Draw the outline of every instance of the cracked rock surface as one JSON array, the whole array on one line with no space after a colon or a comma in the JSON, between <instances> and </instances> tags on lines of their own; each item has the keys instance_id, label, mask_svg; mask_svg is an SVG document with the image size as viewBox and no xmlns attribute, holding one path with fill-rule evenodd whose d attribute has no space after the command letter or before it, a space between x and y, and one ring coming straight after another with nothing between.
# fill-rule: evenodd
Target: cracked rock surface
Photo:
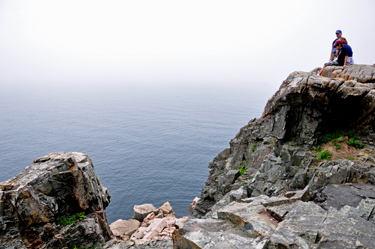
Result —
<instances>
[{"instance_id":1,"label":"cracked rock surface","mask_svg":"<svg viewBox=\"0 0 375 249\"><path fill-rule=\"evenodd\" d=\"M104 243L111 235L104 211L110 201L110 195L107 189L102 186L95 172L91 159L85 154L74 152L69 153L59 152L38 158L18 175L9 180L0 183L0 248L59 248L90 247L94 245ZM66 226L57 223L57 217L76 214L85 212L86 218Z\"/></svg>"},{"instance_id":2,"label":"cracked rock surface","mask_svg":"<svg viewBox=\"0 0 375 249\"><path fill-rule=\"evenodd\" d=\"M236 245L234 237L239 236L247 240L247 248L375 248L374 231L375 197L375 146L375 66L363 65L353 65L346 69L339 67L327 67L321 76L315 75L320 69L315 69L310 72L293 72L284 80L279 89L267 102L262 117L250 120L230 142L230 147L225 149L209 163L209 175L193 214L183 228L175 231L174 245L178 248L227 248L221 244L225 237ZM322 143L323 135L339 130L346 136L351 129L358 133L358 138L366 146L361 149L345 147L334 160L318 160L317 153L311 150ZM222 229L213 231L205 228L213 225L220 220ZM198 229L195 223L208 223ZM241 167L246 169L242 175L239 171ZM205 241L208 237L217 243Z\"/></svg>"}]
</instances>

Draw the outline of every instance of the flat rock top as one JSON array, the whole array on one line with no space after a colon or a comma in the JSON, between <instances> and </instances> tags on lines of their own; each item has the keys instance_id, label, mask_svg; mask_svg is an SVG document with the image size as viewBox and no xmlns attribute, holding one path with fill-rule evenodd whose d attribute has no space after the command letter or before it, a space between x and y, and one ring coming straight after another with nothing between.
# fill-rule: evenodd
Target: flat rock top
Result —
<instances>
[{"instance_id":1,"label":"flat rock top","mask_svg":"<svg viewBox=\"0 0 375 249\"><path fill-rule=\"evenodd\" d=\"M19 174L10 179L0 183L0 188L3 190L7 190L14 189L20 186L26 185L31 182L35 180L47 172L55 173L67 170L78 163L86 164L91 164L91 159L86 155L82 153L76 152L55 152L39 158L35 159L32 164L28 166Z\"/></svg>"},{"instance_id":2,"label":"flat rock top","mask_svg":"<svg viewBox=\"0 0 375 249\"><path fill-rule=\"evenodd\" d=\"M346 80L355 80L360 83L375 83L375 66L373 65L367 65L353 64L355 65L351 65L347 68L332 66L326 67L324 71L322 72L322 76L332 78L340 78Z\"/></svg>"}]
</instances>

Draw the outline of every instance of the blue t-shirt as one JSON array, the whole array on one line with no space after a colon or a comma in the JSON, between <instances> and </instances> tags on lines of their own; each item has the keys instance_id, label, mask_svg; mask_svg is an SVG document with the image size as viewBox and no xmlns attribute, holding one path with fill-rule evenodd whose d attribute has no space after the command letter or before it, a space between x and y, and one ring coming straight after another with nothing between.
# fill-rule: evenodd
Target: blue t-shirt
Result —
<instances>
[{"instance_id":1,"label":"blue t-shirt","mask_svg":"<svg viewBox=\"0 0 375 249\"><path fill-rule=\"evenodd\" d=\"M336 53L337 50L334 46L335 42L339 39L335 39L332 44L332 47L333 51L332 49L333 53Z\"/></svg>"},{"instance_id":2,"label":"blue t-shirt","mask_svg":"<svg viewBox=\"0 0 375 249\"><path fill-rule=\"evenodd\" d=\"M347 53L348 57L352 57L353 55L352 49L349 45L345 44L343 46L347 49Z\"/></svg>"}]
</instances>

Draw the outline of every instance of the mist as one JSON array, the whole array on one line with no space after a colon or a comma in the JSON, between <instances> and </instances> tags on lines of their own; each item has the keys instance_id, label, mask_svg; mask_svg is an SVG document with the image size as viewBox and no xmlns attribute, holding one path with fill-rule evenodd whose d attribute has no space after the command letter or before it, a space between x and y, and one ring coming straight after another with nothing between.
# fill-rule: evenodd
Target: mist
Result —
<instances>
[{"instance_id":1,"label":"mist","mask_svg":"<svg viewBox=\"0 0 375 249\"><path fill-rule=\"evenodd\" d=\"M0 87L4 89L10 87L53 87L64 86L75 87L96 85L100 86L167 85L175 86L184 85L243 85L256 84L260 87L270 87L277 88L292 71L310 71L328 61L332 42L335 38L335 31L339 28L353 49L355 64L375 64L375 53L371 46L374 42L375 2L370 0L364 1L224 1L105 1L31 1L7 0L0 2Z\"/></svg>"}]
</instances>

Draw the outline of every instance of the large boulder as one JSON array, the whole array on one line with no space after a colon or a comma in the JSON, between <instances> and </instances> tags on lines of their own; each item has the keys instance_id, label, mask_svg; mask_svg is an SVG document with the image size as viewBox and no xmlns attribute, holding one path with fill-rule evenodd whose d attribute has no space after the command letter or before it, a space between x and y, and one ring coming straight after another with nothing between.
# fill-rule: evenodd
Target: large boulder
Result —
<instances>
[{"instance_id":1,"label":"large boulder","mask_svg":"<svg viewBox=\"0 0 375 249\"><path fill-rule=\"evenodd\" d=\"M127 239L129 239L132 234L139 228L140 224L141 223L137 220L133 219L127 220L122 220L120 219L116 221L112 223L111 222L110 228L113 234L114 235L122 238L126 240Z\"/></svg>"},{"instance_id":2,"label":"large boulder","mask_svg":"<svg viewBox=\"0 0 375 249\"><path fill-rule=\"evenodd\" d=\"M216 218L196 219L189 219L183 228L175 230L173 234L174 247L178 249L189 248L203 249L216 248L247 248L252 249L301 248L375 248L375 242L372 238L375 233L375 226L372 221L375 201L368 199L361 201L356 208L345 206L340 211L330 206L327 211L307 198L308 188L301 191L292 191L276 197L261 196L252 198L247 198L227 205L217 211Z\"/></svg>"},{"instance_id":3,"label":"large boulder","mask_svg":"<svg viewBox=\"0 0 375 249\"><path fill-rule=\"evenodd\" d=\"M375 67L364 65L353 65L346 69L339 67L327 67L322 74L330 77L319 76L309 72L293 72L284 81L277 92L269 99L263 113L262 117L250 120L230 142L230 148L225 149L209 163L209 175L193 214L196 217L202 217L210 213L211 208L223 198L230 191L245 187L249 197L261 195L275 196L290 189L303 188L308 185L315 172L313 166L316 161L316 156L310 149L321 142L324 135L337 130L347 131L354 128L359 132L360 138L365 144L373 145L375 140L375 73ZM334 183L346 177L352 178L348 182L359 179L350 175L355 171L357 176L361 173L357 163L354 171L347 161L341 164L339 176L328 179L320 178L311 191L324 187L324 184ZM371 169L367 166L368 181L375 181L370 173ZM370 163L375 162L374 156L368 156L364 158ZM241 176L239 171L241 167L246 169Z\"/></svg>"},{"instance_id":4,"label":"large boulder","mask_svg":"<svg viewBox=\"0 0 375 249\"><path fill-rule=\"evenodd\" d=\"M261 118L250 120L230 142L230 147L225 149L209 163L209 175L198 202L192 213L195 218L187 221L183 228L176 230L174 234L174 245L178 248L225 248L261 248L265 249L286 248L375 248L373 237L375 233L375 204L374 200L375 178L375 67L366 65L352 65L348 68L338 67L326 67L321 76L317 76L318 68L310 72L294 72L289 75L277 91L268 101ZM334 133L340 129L340 146L336 145L337 141L323 143L325 135ZM349 136L353 137L353 129L358 134L354 137L363 143L357 143L361 148L350 147ZM329 149L332 153L332 161L319 158L319 153Z\"/></svg>"},{"instance_id":5,"label":"large boulder","mask_svg":"<svg viewBox=\"0 0 375 249\"><path fill-rule=\"evenodd\" d=\"M97 243L102 243L108 239L111 234L104 211L110 201L110 195L107 189L101 185L91 160L87 155L75 152L59 152L38 158L18 175L9 180L0 183L0 248L56 248L90 247ZM64 225L58 224L58 220L66 220L73 216L77 217L72 219L73 223Z\"/></svg>"},{"instance_id":6,"label":"large boulder","mask_svg":"<svg viewBox=\"0 0 375 249\"><path fill-rule=\"evenodd\" d=\"M143 204L141 205L135 205L133 209L133 216L132 218L137 220L141 222L143 221L145 217L151 213L155 212L158 210L151 204Z\"/></svg>"}]
</instances>

